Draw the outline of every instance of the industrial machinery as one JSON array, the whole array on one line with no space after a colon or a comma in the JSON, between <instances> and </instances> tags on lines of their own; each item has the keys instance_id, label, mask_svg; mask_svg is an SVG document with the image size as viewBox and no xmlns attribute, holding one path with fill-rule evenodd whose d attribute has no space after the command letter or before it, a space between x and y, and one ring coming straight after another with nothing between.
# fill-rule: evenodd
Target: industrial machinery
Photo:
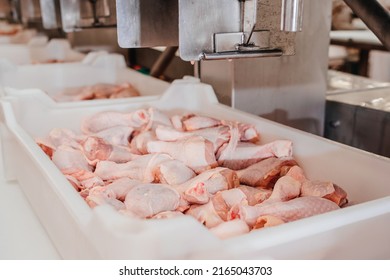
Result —
<instances>
[{"instance_id":1,"label":"industrial machinery","mask_svg":"<svg viewBox=\"0 0 390 280\"><path fill-rule=\"evenodd\" d=\"M193 1L117 0L118 41L121 47L179 46L179 55L184 60L198 61L196 72L201 80L212 85L216 91L221 102L241 110L266 117L273 120L318 134L322 133L325 100L328 36L330 25L330 1L281 1L263 0L257 1L249 0L245 1L231 0L228 5L224 0L209 1L205 0Z\"/></svg>"},{"instance_id":2,"label":"industrial machinery","mask_svg":"<svg viewBox=\"0 0 390 280\"><path fill-rule=\"evenodd\" d=\"M41 8L39 0L30 0L26 1L18 0L0 0L0 18L5 19L10 22L17 23L22 23L26 25L32 22L41 21Z\"/></svg>"},{"instance_id":3,"label":"industrial machinery","mask_svg":"<svg viewBox=\"0 0 390 280\"><path fill-rule=\"evenodd\" d=\"M40 0L40 4L42 12L43 29L50 30L56 29L66 33L67 39L77 48L81 51L86 52L96 50L105 50L125 54L126 50L120 48L117 43L116 28L116 10L115 1L101 0L79 0L75 1L59 0Z\"/></svg>"},{"instance_id":4,"label":"industrial machinery","mask_svg":"<svg viewBox=\"0 0 390 280\"><path fill-rule=\"evenodd\" d=\"M116 14L115 3L114 1L102 0L73 1L72 1L61 0L60 3L62 20L62 24L64 31L69 32L76 31L87 28L112 27L116 27Z\"/></svg>"},{"instance_id":5,"label":"industrial machinery","mask_svg":"<svg viewBox=\"0 0 390 280\"><path fill-rule=\"evenodd\" d=\"M220 102L257 115L261 115L273 120L318 134L322 134L326 85L328 34L330 26L330 1L289 1L253 0L243 1L233 0L227 5L226 1L195 1L117 0L118 41L121 47L179 46L179 55L183 60L198 61L196 72L201 80L212 85L216 91Z\"/></svg>"},{"instance_id":6,"label":"industrial machinery","mask_svg":"<svg viewBox=\"0 0 390 280\"><path fill-rule=\"evenodd\" d=\"M294 54L294 32L300 31L302 27L303 0L283 1L265 8L260 1L253 0L231 1L227 6L225 1L221 0L211 1L189 1L185 0L175 1L135 1L117 0L118 16L118 32L120 45L127 48L136 47L145 47L164 45L178 45L181 58L185 60L198 60L203 59L207 60L237 58L279 56L283 54ZM214 16L217 10L219 16ZM279 21L274 15L279 15ZM161 30L155 30L157 25ZM165 9L162 14L160 8Z\"/></svg>"}]
</instances>

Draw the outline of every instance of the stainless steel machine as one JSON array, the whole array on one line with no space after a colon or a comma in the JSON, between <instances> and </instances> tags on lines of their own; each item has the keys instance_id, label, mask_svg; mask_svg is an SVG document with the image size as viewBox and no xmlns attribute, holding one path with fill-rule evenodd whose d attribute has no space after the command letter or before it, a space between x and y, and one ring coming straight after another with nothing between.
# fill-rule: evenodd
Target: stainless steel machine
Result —
<instances>
[{"instance_id":1,"label":"stainless steel machine","mask_svg":"<svg viewBox=\"0 0 390 280\"><path fill-rule=\"evenodd\" d=\"M195 1L182 0L176 1L159 1L153 0L149 1L141 0L135 1L117 0L119 44L124 48L141 47L147 47L165 45L179 45L180 57L185 60L211 60L237 58L247 58L277 56L294 54L294 32L300 31L302 26L302 20L303 0L295 0L271 1L279 4L265 7L263 2L255 0L232 0L227 5L226 0L219 0L209 1L205 0ZM275 19L275 14L279 16L279 20Z\"/></svg>"},{"instance_id":2,"label":"stainless steel machine","mask_svg":"<svg viewBox=\"0 0 390 280\"><path fill-rule=\"evenodd\" d=\"M290 45L294 45L295 54L291 56L274 57L225 61L214 63L207 61L201 62L201 77L204 82L212 84L217 92L221 101L238 109L262 116L275 121L316 134L322 135L325 109L325 99L329 38L331 1L313 1L304 1L302 25L302 32L295 33L295 39L290 41ZM264 12L257 12L264 18L275 22L273 28L278 28L279 16L281 12L264 15L271 6L280 7L277 1L260 1L259 9L263 8ZM292 36L288 31L287 35Z\"/></svg>"},{"instance_id":3,"label":"stainless steel machine","mask_svg":"<svg viewBox=\"0 0 390 280\"><path fill-rule=\"evenodd\" d=\"M325 135L327 138L373 153L387 157L390 157L390 84L386 87L366 89L358 91L345 92L340 94L332 94L327 96Z\"/></svg>"},{"instance_id":4,"label":"stainless steel machine","mask_svg":"<svg viewBox=\"0 0 390 280\"><path fill-rule=\"evenodd\" d=\"M65 0L60 0L62 23L64 31L69 32L77 31L88 28L111 27L115 27L116 21L116 10L114 1L102 0L69 1Z\"/></svg>"},{"instance_id":5,"label":"stainless steel machine","mask_svg":"<svg viewBox=\"0 0 390 280\"><path fill-rule=\"evenodd\" d=\"M331 1L299 1L249 0L245 1L233 0L168 1L146 0L117 0L117 18L118 38L120 46L128 48L178 45L180 57L184 60L198 61L196 73L201 80L212 85L216 91L220 101L241 110L266 117L273 120L314 133L322 134L324 117L326 82L327 54L329 39Z\"/></svg>"},{"instance_id":6,"label":"stainless steel machine","mask_svg":"<svg viewBox=\"0 0 390 280\"><path fill-rule=\"evenodd\" d=\"M32 6L38 6L41 11L41 15L44 28L47 29L63 28L64 32L69 32L80 31L84 29L104 27L116 27L116 14L115 1L99 0L71 1L63 0L30 0L25 2Z\"/></svg>"},{"instance_id":7,"label":"stainless steel machine","mask_svg":"<svg viewBox=\"0 0 390 280\"><path fill-rule=\"evenodd\" d=\"M201 60L197 65L196 73L201 80L212 85L217 93L220 101L238 109L262 116L281 123L321 135L323 134L325 110L325 95L327 84L327 75L329 36L331 21L331 1L259 0L201 0L197 1L181 0L160 1L154 0L117 0L119 44L123 47L132 47L166 45L178 45L181 58L185 60ZM363 0L353 1L345 1L375 34L385 46L390 47L390 34L389 30L390 16L377 1L367 1Z\"/></svg>"},{"instance_id":8,"label":"stainless steel machine","mask_svg":"<svg viewBox=\"0 0 390 280\"><path fill-rule=\"evenodd\" d=\"M6 20L11 22L22 23L26 25L34 22L41 21L41 9L40 0L0 0L0 18L6 19Z\"/></svg>"},{"instance_id":9,"label":"stainless steel machine","mask_svg":"<svg viewBox=\"0 0 390 280\"><path fill-rule=\"evenodd\" d=\"M55 29L60 29L66 32L66 36L73 46L84 52L96 50L104 50L126 54L126 50L120 48L117 42L116 21L116 8L115 1L101 0L76 0L72 1L64 0L40 0L40 4L42 13L43 28L50 30Z\"/></svg>"}]
</instances>

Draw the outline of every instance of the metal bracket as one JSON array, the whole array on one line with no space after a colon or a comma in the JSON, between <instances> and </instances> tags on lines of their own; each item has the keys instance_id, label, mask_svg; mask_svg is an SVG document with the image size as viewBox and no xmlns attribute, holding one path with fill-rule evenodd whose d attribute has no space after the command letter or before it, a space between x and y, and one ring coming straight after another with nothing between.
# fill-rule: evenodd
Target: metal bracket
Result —
<instances>
[{"instance_id":1,"label":"metal bracket","mask_svg":"<svg viewBox=\"0 0 390 280\"><path fill-rule=\"evenodd\" d=\"M239 50L244 51L247 49L253 50L254 49L265 49L269 48L270 44L270 32L267 30L260 31L256 31L252 32L252 35L247 42L246 34L243 32L215 33L213 37L214 52L227 52Z\"/></svg>"},{"instance_id":2,"label":"metal bracket","mask_svg":"<svg viewBox=\"0 0 390 280\"><path fill-rule=\"evenodd\" d=\"M204 52L200 55L200 59L211 60L233 58L243 58L266 57L281 56L282 52L280 49L270 48L270 31L266 30L262 30L258 31L253 31L250 37L246 38L247 34L244 32L238 32L218 33L214 34L213 38L214 52Z\"/></svg>"},{"instance_id":3,"label":"metal bracket","mask_svg":"<svg viewBox=\"0 0 390 280\"><path fill-rule=\"evenodd\" d=\"M281 49L264 49L262 50L240 51L233 51L217 53L202 53L199 58L199 59L208 60L220 60L224 59L241 58L250 58L271 57L278 57L283 55L283 53Z\"/></svg>"}]
</instances>

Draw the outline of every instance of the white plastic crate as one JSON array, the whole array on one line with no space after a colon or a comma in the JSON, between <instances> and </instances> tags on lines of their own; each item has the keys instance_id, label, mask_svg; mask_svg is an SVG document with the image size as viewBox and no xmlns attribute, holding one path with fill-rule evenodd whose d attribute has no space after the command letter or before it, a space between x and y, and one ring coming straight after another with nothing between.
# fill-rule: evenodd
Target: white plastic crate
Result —
<instances>
[{"instance_id":1,"label":"white plastic crate","mask_svg":"<svg viewBox=\"0 0 390 280\"><path fill-rule=\"evenodd\" d=\"M7 61L11 64L20 65L24 65L38 63L44 63L55 60L57 61L72 62L81 61L85 55L72 49L68 40L64 39L51 39L49 42L47 36L38 36L29 39L28 43L22 44L15 43L5 44L0 44L0 59Z\"/></svg>"},{"instance_id":2,"label":"white plastic crate","mask_svg":"<svg viewBox=\"0 0 390 280\"><path fill-rule=\"evenodd\" d=\"M22 27L17 25L16 28L17 28L21 29L14 34L7 35L5 34L1 34L0 37L0 45L3 44L25 44L29 43L31 39L32 39L37 35L37 31L34 29L23 29L22 31ZM4 29L6 30L13 29L15 25L1 24L0 22L0 29Z\"/></svg>"},{"instance_id":3,"label":"white plastic crate","mask_svg":"<svg viewBox=\"0 0 390 280\"><path fill-rule=\"evenodd\" d=\"M22 95L27 94L33 89L38 89L46 93L49 99L53 101L58 94L66 89L76 88L100 83L115 84L120 84L126 82L131 83L139 92L142 97L155 95L159 95L168 88L169 83L153 77L145 75L126 67L126 63L124 57L119 54L110 54L106 52L92 52L85 56L81 62L75 63L46 64L17 66L4 63L0 66L3 70L0 70L0 87L3 86L3 96L12 95ZM105 102L105 100L93 100L91 101L79 101L85 104L93 104L101 102ZM66 102L66 99L62 97L61 102ZM74 106L80 102L72 102ZM71 101L71 96L68 100Z\"/></svg>"},{"instance_id":4,"label":"white plastic crate","mask_svg":"<svg viewBox=\"0 0 390 280\"><path fill-rule=\"evenodd\" d=\"M353 259L390 258L390 245L388 241L390 234L390 159L377 156L263 119L219 104L211 87L192 79L175 81L162 96L149 101L131 102L109 102L91 106L75 107L47 102L41 95L32 93L19 98L14 96L5 98L1 101L1 127L4 158L9 174L19 183L59 252L64 258L123 259L252 258L301 259ZM33 138L47 135L52 128L59 127L69 128L79 132L81 120L85 117L98 112L108 110L131 111L148 105L172 112L188 111L220 118L256 124L264 143L277 139L289 139L293 141L294 155L310 179L329 180L344 188L348 193L351 206L331 212L270 228L265 229L222 241L213 236L207 229L190 217L183 217L166 220L135 220L121 215L107 206L99 206L91 210L57 168L35 143Z\"/></svg>"}]
</instances>

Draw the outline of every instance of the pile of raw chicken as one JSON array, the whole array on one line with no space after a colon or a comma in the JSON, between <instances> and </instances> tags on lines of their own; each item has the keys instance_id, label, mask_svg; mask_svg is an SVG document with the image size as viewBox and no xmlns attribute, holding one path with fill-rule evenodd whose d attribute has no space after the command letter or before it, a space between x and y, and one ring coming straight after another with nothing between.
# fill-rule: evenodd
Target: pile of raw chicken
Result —
<instances>
[{"instance_id":1,"label":"pile of raw chicken","mask_svg":"<svg viewBox=\"0 0 390 280\"><path fill-rule=\"evenodd\" d=\"M124 98L131 97L140 96L140 94L136 88L131 84L127 82L120 84L116 84L100 83L92 85L72 88L68 88L60 92L54 96L54 99L59 102L72 101L90 100L99 99L105 99Z\"/></svg>"},{"instance_id":2,"label":"pile of raw chicken","mask_svg":"<svg viewBox=\"0 0 390 280\"><path fill-rule=\"evenodd\" d=\"M292 142L288 140L278 140L260 145L260 135L253 125L191 114L169 116L155 108L149 108L127 113L111 111L98 113L83 120L81 127L81 135L67 129L53 129L44 139L36 139L39 145L91 207L108 204L124 214L132 217L150 219L160 219L187 215L191 215L220 238L227 238L265 227L273 226L337 209L347 203L347 195L345 191L331 182L309 180L292 156Z\"/></svg>"}]
</instances>

